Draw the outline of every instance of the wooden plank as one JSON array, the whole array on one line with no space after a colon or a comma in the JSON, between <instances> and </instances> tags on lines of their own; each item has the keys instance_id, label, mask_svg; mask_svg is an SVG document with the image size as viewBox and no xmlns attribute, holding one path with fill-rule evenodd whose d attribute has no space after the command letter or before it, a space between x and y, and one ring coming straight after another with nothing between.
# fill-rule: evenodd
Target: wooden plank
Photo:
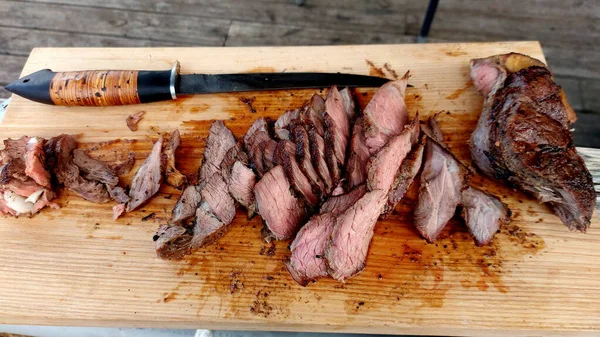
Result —
<instances>
[{"instance_id":1,"label":"wooden plank","mask_svg":"<svg viewBox=\"0 0 600 337\"><path fill-rule=\"evenodd\" d=\"M227 46L250 46L263 45L267 46L316 45L362 44L393 43L401 43L414 42L415 37L398 34L371 32L366 32L362 35L352 31L305 27L299 26L233 21L229 31L226 43Z\"/></svg>"},{"instance_id":2,"label":"wooden plank","mask_svg":"<svg viewBox=\"0 0 600 337\"><path fill-rule=\"evenodd\" d=\"M297 6L294 1L265 0L251 1L225 0L221 1L207 0L193 0L150 2L143 0L106 0L102 1L88 0L33 0L36 2L68 4L90 6L98 8L109 8L158 13L182 14L208 18L222 18L240 21L283 24L289 24L297 26L359 31L377 31L404 34L405 26L405 6L409 1L405 0L387 1L348 1L335 5L326 2L314 1L307 1L304 6Z\"/></svg>"},{"instance_id":3,"label":"wooden plank","mask_svg":"<svg viewBox=\"0 0 600 337\"><path fill-rule=\"evenodd\" d=\"M110 204L91 204L66 193L58 201L64 208L45 211L31 219L3 218L0 228L2 261L0 265L0 324L12 323L108 326L145 326L355 332L448 335L596 335L600 329L600 256L600 227L596 217L587 235L568 231L547 208L518 192L475 175L472 182L500 196L513 209L513 227L502 229L490 247L476 248L461 224L453 222L436 247L425 243L413 230L409 205L399 207L393 215L378 224L364 272L342 285L327 278L305 288L295 285L283 267L289 242L276 242L274 256L260 255L268 247L260 239L260 218L249 220L240 211L229 231L219 242L177 263L156 259L151 238L159 223L165 222L179 192L164 186L152 202L115 223L111 221ZM409 69L412 74L406 100L410 112L425 118L443 109L440 124L453 152L463 160L469 160L467 141L478 117L483 100L469 82L468 60L514 50L543 59L540 44L526 42L518 43L235 48L75 49L35 49L22 72L27 73L46 67L62 70L91 68L164 69L175 57L182 62L182 72L301 71L341 71L368 74L376 67L387 65L400 74ZM115 138L131 138L139 162L146 156L157 133L179 128L183 136L178 165L187 174L197 170L210 119L223 119L239 138L257 116L276 117L287 109L301 106L315 90L271 92L183 97L176 101L144 105L106 108L65 108L41 105L15 97L0 128L3 137L17 137L25 134L49 137L64 132L75 134L84 147ZM125 116L139 110L147 111L137 133L129 131L124 122ZM357 97L364 107L371 91L360 91ZM254 114L239 98L254 98ZM144 223L140 218L154 212L155 218Z\"/></svg>"},{"instance_id":4,"label":"wooden plank","mask_svg":"<svg viewBox=\"0 0 600 337\"><path fill-rule=\"evenodd\" d=\"M223 44L230 24L230 20L210 18L200 18L182 15L138 12L57 4L34 3L17 1L5 1L0 1L0 14L3 26L34 29L82 33L144 39L168 42L219 46Z\"/></svg>"}]
</instances>

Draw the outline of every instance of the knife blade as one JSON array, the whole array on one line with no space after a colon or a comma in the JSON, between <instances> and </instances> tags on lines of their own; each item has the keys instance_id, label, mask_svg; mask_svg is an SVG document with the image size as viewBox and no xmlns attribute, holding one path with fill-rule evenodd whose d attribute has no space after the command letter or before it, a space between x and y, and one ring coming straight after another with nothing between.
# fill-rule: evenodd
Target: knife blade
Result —
<instances>
[{"instance_id":1,"label":"knife blade","mask_svg":"<svg viewBox=\"0 0 600 337\"><path fill-rule=\"evenodd\" d=\"M47 104L65 106L108 106L147 103L172 99L176 99L178 94L184 95L251 91L320 88L329 87L335 85L345 87L378 87L390 80L379 77L353 74L308 72L272 73L212 74L179 74L179 65L177 61L172 69L160 71L112 70L95 70L64 72L54 72L49 69L44 69L26 76L6 86L8 91L33 101Z\"/></svg>"}]
</instances>

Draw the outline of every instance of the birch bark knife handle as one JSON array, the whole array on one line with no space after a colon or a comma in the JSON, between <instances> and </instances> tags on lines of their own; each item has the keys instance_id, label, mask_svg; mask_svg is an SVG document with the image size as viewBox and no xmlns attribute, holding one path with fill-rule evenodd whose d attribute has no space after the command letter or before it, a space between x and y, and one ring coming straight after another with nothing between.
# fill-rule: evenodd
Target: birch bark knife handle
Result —
<instances>
[{"instance_id":1,"label":"birch bark knife handle","mask_svg":"<svg viewBox=\"0 0 600 337\"><path fill-rule=\"evenodd\" d=\"M56 72L46 69L33 73L12 84L9 90L21 96L42 103L63 106L109 106L146 103L174 99L176 98L176 83L179 77L179 65L177 62L171 70L159 71L113 70L97 70L66 72Z\"/></svg>"}]
</instances>

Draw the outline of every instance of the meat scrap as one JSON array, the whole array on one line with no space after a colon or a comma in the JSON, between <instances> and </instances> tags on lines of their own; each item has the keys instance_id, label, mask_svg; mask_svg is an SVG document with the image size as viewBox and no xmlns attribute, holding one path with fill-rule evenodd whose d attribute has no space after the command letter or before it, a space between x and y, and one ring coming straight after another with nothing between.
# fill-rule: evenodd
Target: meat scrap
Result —
<instances>
[{"instance_id":1,"label":"meat scrap","mask_svg":"<svg viewBox=\"0 0 600 337\"><path fill-rule=\"evenodd\" d=\"M554 81L552 73L542 62L522 54L512 53L471 60L471 76L476 87L485 98L484 105L477 125L471 137L470 148L473 161L482 172L490 177L501 180L511 186L515 186L537 198L539 202L548 203L554 212L569 229L585 232L589 226L592 214L595 208L596 200L592 177L574 146L569 124L575 121L575 113L567 101L565 93Z\"/></svg>"},{"instance_id":2,"label":"meat scrap","mask_svg":"<svg viewBox=\"0 0 600 337\"><path fill-rule=\"evenodd\" d=\"M131 115L129 115L126 119L126 123L128 127L131 131L135 131L139 130L137 125L141 120L146 112L144 111L140 111L136 113Z\"/></svg>"},{"instance_id":3,"label":"meat scrap","mask_svg":"<svg viewBox=\"0 0 600 337\"><path fill-rule=\"evenodd\" d=\"M164 145L162 152L162 156L163 156L166 162L164 166L164 175L166 183L171 186L175 188L179 188L187 182L187 177L180 172L176 167L175 162L175 154L176 150L179 146L181 140L179 131L176 128L171 134L168 140Z\"/></svg>"},{"instance_id":4,"label":"meat scrap","mask_svg":"<svg viewBox=\"0 0 600 337\"><path fill-rule=\"evenodd\" d=\"M510 222L511 211L499 198L474 187L469 187L462 191L461 198L462 209L461 214L470 232L473 236L476 243L479 246L488 244L492 239L500 227Z\"/></svg>"},{"instance_id":5,"label":"meat scrap","mask_svg":"<svg viewBox=\"0 0 600 337\"><path fill-rule=\"evenodd\" d=\"M127 212L133 211L143 204L147 202L152 196L158 192L162 179L161 153L163 141L163 137L161 136L154 145L150 154L143 164L136 173L132 181L129 195L131 200L127 205Z\"/></svg>"}]
</instances>

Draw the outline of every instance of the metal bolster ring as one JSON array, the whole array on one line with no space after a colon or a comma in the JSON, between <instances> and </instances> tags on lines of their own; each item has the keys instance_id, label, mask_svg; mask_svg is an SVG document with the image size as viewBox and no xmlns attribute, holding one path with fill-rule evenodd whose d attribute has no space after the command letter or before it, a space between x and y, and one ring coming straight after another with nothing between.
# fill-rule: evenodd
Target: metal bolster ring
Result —
<instances>
[{"instance_id":1,"label":"metal bolster ring","mask_svg":"<svg viewBox=\"0 0 600 337\"><path fill-rule=\"evenodd\" d=\"M174 65L172 69L171 70L169 87L171 96L174 101L177 98L176 91L176 82L180 69L180 63L176 60Z\"/></svg>"}]
</instances>

